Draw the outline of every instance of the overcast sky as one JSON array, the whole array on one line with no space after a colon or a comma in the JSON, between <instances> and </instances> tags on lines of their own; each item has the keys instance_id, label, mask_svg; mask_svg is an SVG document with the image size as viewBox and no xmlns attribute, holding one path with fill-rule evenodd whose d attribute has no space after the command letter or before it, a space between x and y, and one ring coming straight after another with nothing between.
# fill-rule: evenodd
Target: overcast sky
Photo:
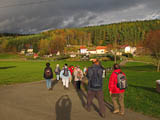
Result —
<instances>
[{"instance_id":1,"label":"overcast sky","mask_svg":"<svg viewBox=\"0 0 160 120\"><path fill-rule=\"evenodd\" d=\"M40 32L44 30L60 28L81 27L95 25L115 23L124 21L145 20L156 19L160 19L160 0L0 0L0 32L25 33L35 33Z\"/></svg>"}]
</instances>

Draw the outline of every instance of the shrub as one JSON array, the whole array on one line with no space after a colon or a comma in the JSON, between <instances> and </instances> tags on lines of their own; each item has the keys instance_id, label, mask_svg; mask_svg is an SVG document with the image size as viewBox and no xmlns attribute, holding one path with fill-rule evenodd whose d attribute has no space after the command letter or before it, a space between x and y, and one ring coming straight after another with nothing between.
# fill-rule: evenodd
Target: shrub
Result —
<instances>
[{"instance_id":1,"label":"shrub","mask_svg":"<svg viewBox=\"0 0 160 120\"><path fill-rule=\"evenodd\" d=\"M103 61L109 61L112 60L108 57L102 57L98 60Z\"/></svg>"},{"instance_id":2,"label":"shrub","mask_svg":"<svg viewBox=\"0 0 160 120\"><path fill-rule=\"evenodd\" d=\"M130 53L124 53L121 55L129 58L133 58L133 55Z\"/></svg>"},{"instance_id":3,"label":"shrub","mask_svg":"<svg viewBox=\"0 0 160 120\"><path fill-rule=\"evenodd\" d=\"M112 54L108 54L106 57L110 58L110 60L114 61L114 55ZM116 59L119 60L120 60L120 56L116 56Z\"/></svg>"}]
</instances>

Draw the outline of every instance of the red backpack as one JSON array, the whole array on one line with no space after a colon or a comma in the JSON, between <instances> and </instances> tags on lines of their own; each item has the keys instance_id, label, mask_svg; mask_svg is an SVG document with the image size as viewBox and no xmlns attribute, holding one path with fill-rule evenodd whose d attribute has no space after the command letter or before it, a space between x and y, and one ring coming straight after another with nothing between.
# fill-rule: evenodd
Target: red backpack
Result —
<instances>
[{"instance_id":1,"label":"red backpack","mask_svg":"<svg viewBox=\"0 0 160 120\"><path fill-rule=\"evenodd\" d=\"M52 73L51 74L51 69L49 68L48 67L45 71L45 75L47 78L51 77Z\"/></svg>"}]
</instances>

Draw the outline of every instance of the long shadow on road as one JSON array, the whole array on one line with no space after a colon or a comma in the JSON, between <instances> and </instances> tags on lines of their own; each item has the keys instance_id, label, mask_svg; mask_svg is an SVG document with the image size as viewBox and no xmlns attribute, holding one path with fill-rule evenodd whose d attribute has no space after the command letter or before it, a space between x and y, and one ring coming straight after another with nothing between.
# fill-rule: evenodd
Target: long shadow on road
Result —
<instances>
[{"instance_id":1,"label":"long shadow on road","mask_svg":"<svg viewBox=\"0 0 160 120\"><path fill-rule=\"evenodd\" d=\"M58 82L58 80L54 79L52 82L52 86L51 84L52 90Z\"/></svg>"},{"instance_id":2,"label":"long shadow on road","mask_svg":"<svg viewBox=\"0 0 160 120\"><path fill-rule=\"evenodd\" d=\"M56 108L55 106L56 112L56 120L71 120L71 115L72 103L68 95L63 95L65 96L61 96L56 103Z\"/></svg>"}]
</instances>

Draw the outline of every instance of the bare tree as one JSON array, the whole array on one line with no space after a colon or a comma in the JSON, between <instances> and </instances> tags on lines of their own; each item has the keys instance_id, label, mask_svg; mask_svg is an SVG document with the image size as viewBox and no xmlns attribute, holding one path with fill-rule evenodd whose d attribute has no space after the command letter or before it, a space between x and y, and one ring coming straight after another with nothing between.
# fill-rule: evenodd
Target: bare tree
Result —
<instances>
[{"instance_id":1,"label":"bare tree","mask_svg":"<svg viewBox=\"0 0 160 120\"><path fill-rule=\"evenodd\" d=\"M151 53L151 54L156 61L157 68L157 72L159 72L160 70L160 30L156 30L154 31L150 31L147 35L145 40L144 41L144 47L148 49Z\"/></svg>"}]
</instances>

